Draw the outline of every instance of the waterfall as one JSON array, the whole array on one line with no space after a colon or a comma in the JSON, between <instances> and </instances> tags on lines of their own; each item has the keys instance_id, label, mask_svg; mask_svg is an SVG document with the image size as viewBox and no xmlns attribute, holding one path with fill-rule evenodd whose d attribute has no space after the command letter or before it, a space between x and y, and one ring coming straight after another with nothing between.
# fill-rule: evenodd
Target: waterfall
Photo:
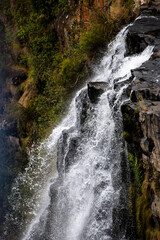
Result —
<instances>
[{"instance_id":1,"label":"waterfall","mask_svg":"<svg viewBox=\"0 0 160 240\"><path fill-rule=\"evenodd\" d=\"M127 214L127 186L125 182L127 178L123 179L122 164L123 159L122 126L121 112L120 110L122 102L125 101L124 93L129 83L129 79L131 75L131 70L136 68L149 59L152 54L153 47L149 46L140 54L128 57L125 57L125 40L127 32L127 28L123 28L112 43L109 44L108 49L98 66L94 66L94 75L90 81L103 88L102 94L95 101L91 101L88 95L88 91L87 86L83 87L76 95L72 101L67 115L58 127L54 129L52 133L47 140L42 143L38 148L34 147L30 154L30 161L24 173L19 174L12 188L12 192L9 198L11 206L10 212L6 216L4 239L6 240L11 230L8 226L12 226L13 230L17 229L21 236L19 239L26 240L107 240L115 239L120 240L129 239L127 235L127 224L122 224ZM23 217L18 217L23 210ZM123 218L120 212L123 212Z\"/></svg>"}]
</instances>

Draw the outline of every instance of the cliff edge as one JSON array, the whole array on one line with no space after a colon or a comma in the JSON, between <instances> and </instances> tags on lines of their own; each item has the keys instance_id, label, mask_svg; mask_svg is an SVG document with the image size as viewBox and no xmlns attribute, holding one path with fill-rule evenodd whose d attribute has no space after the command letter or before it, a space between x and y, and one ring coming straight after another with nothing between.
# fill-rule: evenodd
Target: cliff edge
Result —
<instances>
[{"instance_id":1,"label":"cliff edge","mask_svg":"<svg viewBox=\"0 0 160 240\"><path fill-rule=\"evenodd\" d=\"M126 42L127 42L127 55L138 53L142 51L148 46L154 46L152 57L139 68L132 71L131 83L127 91L130 100L124 103L122 107L124 130L124 137L128 145L129 159L132 171L132 183L130 189L130 193L132 209L135 215L135 219L140 238L149 240L153 239L156 240L160 239L160 160L160 1L151 1L147 4L141 6L141 16L130 26Z\"/></svg>"}]
</instances>

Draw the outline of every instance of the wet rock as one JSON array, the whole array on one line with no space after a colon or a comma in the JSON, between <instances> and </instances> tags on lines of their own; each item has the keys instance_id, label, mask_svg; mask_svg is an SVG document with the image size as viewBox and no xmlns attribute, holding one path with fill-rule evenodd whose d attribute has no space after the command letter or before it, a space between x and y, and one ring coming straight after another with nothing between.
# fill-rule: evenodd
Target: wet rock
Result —
<instances>
[{"instance_id":1,"label":"wet rock","mask_svg":"<svg viewBox=\"0 0 160 240\"><path fill-rule=\"evenodd\" d=\"M143 153L142 160L144 155L144 158L145 165L146 163L145 155L149 156L148 157L148 161L159 173L160 171L160 163L159 161L160 155L160 104L159 100L158 102L146 100L142 99L144 100L136 104L132 103L126 103L122 107L123 118L123 122L125 134L125 139L129 144L136 145L137 151L139 145L143 151L144 154Z\"/></svg>"},{"instance_id":2,"label":"wet rock","mask_svg":"<svg viewBox=\"0 0 160 240\"><path fill-rule=\"evenodd\" d=\"M132 33L129 32L126 39L127 44L126 55L126 56L139 53L143 51L146 48L147 44L145 40L144 41L144 36L139 35Z\"/></svg>"},{"instance_id":3,"label":"wet rock","mask_svg":"<svg viewBox=\"0 0 160 240\"><path fill-rule=\"evenodd\" d=\"M154 15L149 16L145 16L141 15L141 17L137 19L133 25L129 28L129 32L130 34L134 34L138 35L139 34L144 34L140 36L144 36L146 34L154 35L155 34L157 38L157 34L159 34L160 30L160 20L159 16L152 16Z\"/></svg>"},{"instance_id":4,"label":"wet rock","mask_svg":"<svg viewBox=\"0 0 160 240\"><path fill-rule=\"evenodd\" d=\"M4 82L9 75L10 75L10 71L9 67L4 66L3 68L0 68L0 77ZM2 87L2 86L1 85L1 87Z\"/></svg>"},{"instance_id":5,"label":"wet rock","mask_svg":"<svg viewBox=\"0 0 160 240\"><path fill-rule=\"evenodd\" d=\"M58 194L58 187L60 184L60 180L58 177L56 180L55 178L52 184L51 183L49 194L51 198L52 203L53 202L56 202Z\"/></svg>"},{"instance_id":6,"label":"wet rock","mask_svg":"<svg viewBox=\"0 0 160 240\"><path fill-rule=\"evenodd\" d=\"M4 106L0 106L0 114L3 114L4 110Z\"/></svg>"},{"instance_id":7,"label":"wet rock","mask_svg":"<svg viewBox=\"0 0 160 240\"><path fill-rule=\"evenodd\" d=\"M124 80L123 78L117 78L119 79L115 79L114 82L114 89L117 91L119 91L119 89L126 85L128 83L130 83L130 79L125 80L127 79Z\"/></svg>"},{"instance_id":8,"label":"wet rock","mask_svg":"<svg viewBox=\"0 0 160 240\"><path fill-rule=\"evenodd\" d=\"M132 78L135 79L132 83L133 89L134 90L138 89L136 88L141 88L146 87L148 86L149 88L154 87L160 87L160 77L159 79L160 73L160 60L159 56L155 57L155 55L148 60L148 61L143 64L142 65L139 69L136 69L132 71ZM154 50L154 54L156 51L154 48ZM139 82L136 81L138 80Z\"/></svg>"},{"instance_id":9,"label":"wet rock","mask_svg":"<svg viewBox=\"0 0 160 240\"><path fill-rule=\"evenodd\" d=\"M69 148L65 158L65 170L67 171L71 165L72 166L76 161L76 152L79 145L79 141L80 139L79 137L75 137L71 139L69 144Z\"/></svg>"},{"instance_id":10,"label":"wet rock","mask_svg":"<svg viewBox=\"0 0 160 240\"><path fill-rule=\"evenodd\" d=\"M129 215L127 208L126 208L119 206L120 207L116 209L115 207L113 210L113 221L112 238L114 240L116 240L119 235L120 232L122 234L119 239L123 239L124 233L128 240L129 239L135 240L137 239L135 227L133 224L133 220L131 219L131 215ZM126 230L127 228L127 232Z\"/></svg>"},{"instance_id":11,"label":"wet rock","mask_svg":"<svg viewBox=\"0 0 160 240\"><path fill-rule=\"evenodd\" d=\"M156 9L157 11L160 6L159 2L156 7L155 9L154 1L150 1L150 7L142 6L141 11L142 13L140 17L135 20L134 24L129 27L127 38L126 40L127 44L127 51L126 53L127 55L139 53L145 49L148 45L154 45L157 50L159 49L159 43L158 39L160 35L160 18L159 14L154 10Z\"/></svg>"},{"instance_id":12,"label":"wet rock","mask_svg":"<svg viewBox=\"0 0 160 240\"><path fill-rule=\"evenodd\" d=\"M105 92L107 85L107 83L105 82L89 82L88 85L88 95L91 102L92 103L97 103L101 94Z\"/></svg>"},{"instance_id":13,"label":"wet rock","mask_svg":"<svg viewBox=\"0 0 160 240\"><path fill-rule=\"evenodd\" d=\"M27 79L28 75L24 70L15 70L12 74L12 83L14 86L18 86L19 85Z\"/></svg>"},{"instance_id":14,"label":"wet rock","mask_svg":"<svg viewBox=\"0 0 160 240\"><path fill-rule=\"evenodd\" d=\"M87 119L89 110L90 108L90 102L88 96L86 88L84 91L82 91L76 99L76 103L77 115L77 126L79 130L79 131L83 131L83 129Z\"/></svg>"},{"instance_id":15,"label":"wet rock","mask_svg":"<svg viewBox=\"0 0 160 240\"><path fill-rule=\"evenodd\" d=\"M61 137L60 137L58 142L57 145L57 169L60 177L64 175L63 174L65 171L65 161L64 156L66 155L67 147L68 149L69 134L67 130L64 130L62 133Z\"/></svg>"},{"instance_id":16,"label":"wet rock","mask_svg":"<svg viewBox=\"0 0 160 240\"><path fill-rule=\"evenodd\" d=\"M76 161L76 154L79 143L80 137L78 136L72 136L72 132L73 130L71 127L71 129L63 131L61 136L58 142L57 147L57 169L60 177L63 177L64 173L69 170L69 167L73 165Z\"/></svg>"}]
</instances>

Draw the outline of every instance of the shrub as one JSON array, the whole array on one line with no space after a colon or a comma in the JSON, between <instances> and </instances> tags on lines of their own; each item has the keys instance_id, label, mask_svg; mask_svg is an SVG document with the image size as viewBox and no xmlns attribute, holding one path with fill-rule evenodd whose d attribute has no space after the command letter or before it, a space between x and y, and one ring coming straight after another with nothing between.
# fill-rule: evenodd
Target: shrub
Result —
<instances>
[{"instance_id":1,"label":"shrub","mask_svg":"<svg viewBox=\"0 0 160 240\"><path fill-rule=\"evenodd\" d=\"M105 40L103 32L97 25L93 25L91 29L88 31L83 33L80 37L80 41L79 46L80 44L80 50L86 54L90 56L90 55L94 55L93 54L98 47L102 47L106 44L106 40Z\"/></svg>"},{"instance_id":2,"label":"shrub","mask_svg":"<svg viewBox=\"0 0 160 240\"><path fill-rule=\"evenodd\" d=\"M63 85L68 88L69 87L73 87L75 84L77 80L78 75L80 74L82 70L84 65L84 61L81 61L81 60L80 56L72 56L74 57L64 59L61 65L61 73L63 81Z\"/></svg>"},{"instance_id":3,"label":"shrub","mask_svg":"<svg viewBox=\"0 0 160 240\"><path fill-rule=\"evenodd\" d=\"M29 26L23 26L25 27L21 27L17 32L17 37L20 43L23 44L27 43L28 41L29 36L28 35L30 31L31 30L27 27Z\"/></svg>"},{"instance_id":4,"label":"shrub","mask_svg":"<svg viewBox=\"0 0 160 240\"><path fill-rule=\"evenodd\" d=\"M104 14L102 14L97 17L97 22L92 24L91 28L87 31L81 34L80 39L79 46L80 44L80 50L89 56L89 57L95 54L95 50L101 47L102 47L106 46L108 42L112 40L112 39L118 31L118 25L116 20L113 20Z\"/></svg>"},{"instance_id":5,"label":"shrub","mask_svg":"<svg viewBox=\"0 0 160 240\"><path fill-rule=\"evenodd\" d=\"M22 54L18 56L18 64L23 67L27 68L28 66L28 59L27 55L22 55Z\"/></svg>"}]
</instances>

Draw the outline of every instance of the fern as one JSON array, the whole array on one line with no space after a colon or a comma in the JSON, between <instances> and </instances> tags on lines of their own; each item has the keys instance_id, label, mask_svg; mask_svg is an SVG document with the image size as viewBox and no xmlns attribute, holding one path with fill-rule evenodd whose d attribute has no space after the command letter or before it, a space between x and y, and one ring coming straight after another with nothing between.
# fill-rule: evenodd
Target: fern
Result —
<instances>
[{"instance_id":1,"label":"fern","mask_svg":"<svg viewBox=\"0 0 160 240\"><path fill-rule=\"evenodd\" d=\"M142 167L142 163L141 165L138 161L138 158L132 154L130 153L127 155L129 156L129 160L131 168L134 174L135 182L136 183L137 191L140 192L143 180L143 173L141 169Z\"/></svg>"}]
</instances>

